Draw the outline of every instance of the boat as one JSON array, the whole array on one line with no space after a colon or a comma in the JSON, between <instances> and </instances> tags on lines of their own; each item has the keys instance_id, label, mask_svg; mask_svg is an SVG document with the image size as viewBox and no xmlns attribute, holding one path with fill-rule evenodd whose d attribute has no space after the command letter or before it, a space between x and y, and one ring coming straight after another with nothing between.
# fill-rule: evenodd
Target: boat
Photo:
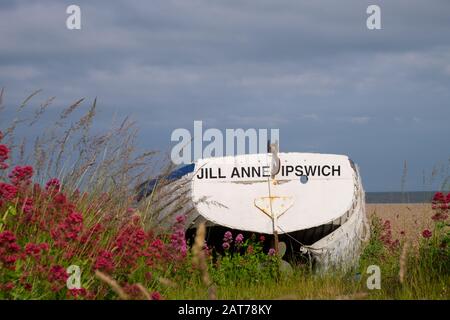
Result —
<instances>
[{"instance_id":1,"label":"boat","mask_svg":"<svg viewBox=\"0 0 450 320\"><path fill-rule=\"evenodd\" d=\"M369 232L365 208L365 196L358 167L345 155L293 152L279 153L275 145L270 152L261 154L246 154L234 156L203 158L173 171L168 175L154 179L140 186L138 200L151 197L151 211L158 224L164 225L173 221L176 215L184 214L187 218L187 233L192 235L199 223L205 223L208 228L207 240L220 245L225 230L234 230L249 236L253 234L265 235L270 241L268 246L279 248L280 243L287 247L286 256L307 258L318 272L325 272L333 269L346 270L353 267L357 264L363 243L367 240Z\"/></svg>"}]
</instances>

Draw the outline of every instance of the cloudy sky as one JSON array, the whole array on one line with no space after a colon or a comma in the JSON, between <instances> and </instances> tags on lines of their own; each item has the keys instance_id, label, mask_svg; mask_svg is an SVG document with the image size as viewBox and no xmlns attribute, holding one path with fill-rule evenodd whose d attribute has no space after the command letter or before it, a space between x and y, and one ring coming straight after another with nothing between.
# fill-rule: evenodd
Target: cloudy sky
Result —
<instances>
[{"instance_id":1,"label":"cloudy sky","mask_svg":"<svg viewBox=\"0 0 450 320\"><path fill-rule=\"evenodd\" d=\"M281 151L306 151L347 154L360 166L367 191L400 190L404 160L408 167L406 190L427 190L434 187L427 182L434 166L448 168L450 153L450 0L378 0L312 1L290 0L133 0L121 1L1 0L0 8L0 86L5 88L4 100L7 106L18 104L35 89L43 89L42 97L57 96L52 108L56 112L82 96L90 100L98 97L99 117L97 126L106 126L114 113L131 116L139 123L141 147L167 151L175 144L170 141L171 132L177 128L193 129L193 120L203 120L205 128L280 128ZM66 7L74 3L81 7L82 30L66 29ZM382 30L368 30L366 9L371 3L381 6ZM6 126L7 118L2 116L0 127Z\"/></svg>"}]
</instances>

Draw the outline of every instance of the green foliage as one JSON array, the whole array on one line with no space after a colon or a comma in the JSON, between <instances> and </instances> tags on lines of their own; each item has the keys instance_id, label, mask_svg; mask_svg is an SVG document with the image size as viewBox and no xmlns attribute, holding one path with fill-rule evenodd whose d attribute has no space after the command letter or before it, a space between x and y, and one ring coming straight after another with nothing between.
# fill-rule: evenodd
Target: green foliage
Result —
<instances>
[{"instance_id":1,"label":"green foliage","mask_svg":"<svg viewBox=\"0 0 450 320\"><path fill-rule=\"evenodd\" d=\"M265 281L278 279L279 275L279 258L274 255L272 256L264 253L261 243L251 239L247 239L243 244L232 249L226 250L223 255L218 255L215 262L211 259L210 271L215 282L220 285L225 285L233 283L256 283Z\"/></svg>"}]
</instances>

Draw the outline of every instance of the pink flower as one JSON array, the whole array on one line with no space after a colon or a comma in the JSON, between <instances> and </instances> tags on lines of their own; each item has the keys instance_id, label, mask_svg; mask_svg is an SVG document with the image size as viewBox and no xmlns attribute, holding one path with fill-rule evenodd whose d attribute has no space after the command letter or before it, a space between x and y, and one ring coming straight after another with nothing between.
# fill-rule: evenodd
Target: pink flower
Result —
<instances>
[{"instance_id":1,"label":"pink flower","mask_svg":"<svg viewBox=\"0 0 450 320\"><path fill-rule=\"evenodd\" d=\"M51 179L46 183L46 187L45 187L47 191L54 192L59 192L61 187L60 182L58 179L54 178L52 179Z\"/></svg>"},{"instance_id":2,"label":"pink flower","mask_svg":"<svg viewBox=\"0 0 450 320\"><path fill-rule=\"evenodd\" d=\"M5 291L11 291L15 287L13 282L7 282L3 287Z\"/></svg>"},{"instance_id":3,"label":"pink flower","mask_svg":"<svg viewBox=\"0 0 450 320\"><path fill-rule=\"evenodd\" d=\"M48 280L51 282L59 281L60 282L64 282L67 280L68 276L67 272L66 272L65 268L59 265L55 265L51 267L49 271Z\"/></svg>"},{"instance_id":4,"label":"pink flower","mask_svg":"<svg viewBox=\"0 0 450 320\"><path fill-rule=\"evenodd\" d=\"M206 256L210 256L211 252L210 248L208 246L207 242L205 241L202 249L204 250Z\"/></svg>"},{"instance_id":5,"label":"pink flower","mask_svg":"<svg viewBox=\"0 0 450 320\"><path fill-rule=\"evenodd\" d=\"M225 242L231 243L233 241L232 239L233 237L231 231L226 231L228 232L225 232L223 240Z\"/></svg>"},{"instance_id":6,"label":"pink flower","mask_svg":"<svg viewBox=\"0 0 450 320\"><path fill-rule=\"evenodd\" d=\"M259 241L262 242L266 241L265 240L265 236L263 235L262 235L259 237Z\"/></svg>"},{"instance_id":7,"label":"pink flower","mask_svg":"<svg viewBox=\"0 0 450 320\"><path fill-rule=\"evenodd\" d=\"M135 225L132 220L130 225L130 223L122 227L117 236L115 242L117 249L114 253L116 256L120 257L120 262L119 260L120 267L130 267L134 268L139 257L143 254L143 250L146 239L146 235L144 231L141 226Z\"/></svg>"},{"instance_id":8,"label":"pink flower","mask_svg":"<svg viewBox=\"0 0 450 320\"><path fill-rule=\"evenodd\" d=\"M22 211L27 214L29 215L32 214L33 210L34 210L33 205L33 200L30 198L25 198L22 205Z\"/></svg>"},{"instance_id":9,"label":"pink flower","mask_svg":"<svg viewBox=\"0 0 450 320\"><path fill-rule=\"evenodd\" d=\"M275 256L275 254L276 252L274 248L270 248L268 254L270 256Z\"/></svg>"},{"instance_id":10,"label":"pink flower","mask_svg":"<svg viewBox=\"0 0 450 320\"><path fill-rule=\"evenodd\" d=\"M151 294L151 299L154 300L161 300L162 297L161 296L159 292L156 291Z\"/></svg>"},{"instance_id":11,"label":"pink flower","mask_svg":"<svg viewBox=\"0 0 450 320\"><path fill-rule=\"evenodd\" d=\"M19 258L18 254L21 249L19 245L16 242L16 237L10 230L6 230L0 233L0 265L2 265L8 269L15 270L15 264Z\"/></svg>"},{"instance_id":12,"label":"pink flower","mask_svg":"<svg viewBox=\"0 0 450 320\"><path fill-rule=\"evenodd\" d=\"M170 237L172 256L172 258L179 261L185 258L187 254L187 246L185 234L185 228L184 224L186 220L184 215L181 215L176 218L176 222L173 227L173 231Z\"/></svg>"},{"instance_id":13,"label":"pink flower","mask_svg":"<svg viewBox=\"0 0 450 320\"><path fill-rule=\"evenodd\" d=\"M55 227L50 230L51 237L52 237L58 247L62 247L66 246L68 241L79 240L81 232L83 228L83 216L79 212L71 211L66 218Z\"/></svg>"},{"instance_id":14,"label":"pink flower","mask_svg":"<svg viewBox=\"0 0 450 320\"><path fill-rule=\"evenodd\" d=\"M6 230L1 233L0 234L0 245L4 243L10 244L15 242L16 240L15 234L8 230Z\"/></svg>"},{"instance_id":15,"label":"pink flower","mask_svg":"<svg viewBox=\"0 0 450 320\"><path fill-rule=\"evenodd\" d=\"M178 216L176 218L176 222L179 223L184 223L186 219L187 218L183 215Z\"/></svg>"},{"instance_id":16,"label":"pink flower","mask_svg":"<svg viewBox=\"0 0 450 320\"><path fill-rule=\"evenodd\" d=\"M237 244L238 246L242 244L244 239L244 236L242 234L238 234L235 239L236 246Z\"/></svg>"},{"instance_id":17,"label":"pink flower","mask_svg":"<svg viewBox=\"0 0 450 320\"><path fill-rule=\"evenodd\" d=\"M10 201L12 200L16 197L17 193L17 187L9 184L3 183L0 182L0 202L1 200Z\"/></svg>"},{"instance_id":18,"label":"pink flower","mask_svg":"<svg viewBox=\"0 0 450 320\"><path fill-rule=\"evenodd\" d=\"M79 297L85 297L87 294L87 290L85 288L81 288L79 289L71 289L67 292L67 296L70 297L78 298Z\"/></svg>"},{"instance_id":19,"label":"pink flower","mask_svg":"<svg viewBox=\"0 0 450 320\"><path fill-rule=\"evenodd\" d=\"M435 203L444 203L446 200L446 198L442 192L436 192L434 196L433 197L432 202Z\"/></svg>"},{"instance_id":20,"label":"pink flower","mask_svg":"<svg viewBox=\"0 0 450 320\"><path fill-rule=\"evenodd\" d=\"M223 249L228 250L230 248L230 244L228 242L224 242L222 245Z\"/></svg>"},{"instance_id":21,"label":"pink flower","mask_svg":"<svg viewBox=\"0 0 450 320\"><path fill-rule=\"evenodd\" d=\"M430 230L426 229L422 232L422 236L427 239L431 237L432 236L432 232Z\"/></svg>"},{"instance_id":22,"label":"pink flower","mask_svg":"<svg viewBox=\"0 0 450 320\"><path fill-rule=\"evenodd\" d=\"M10 150L9 149L6 145L1 144L0 147L0 162L2 162L6 161L9 157Z\"/></svg>"},{"instance_id":23,"label":"pink flower","mask_svg":"<svg viewBox=\"0 0 450 320\"><path fill-rule=\"evenodd\" d=\"M441 212L439 212L437 213L432 216L432 220L435 221L445 221L448 217L448 215Z\"/></svg>"},{"instance_id":24,"label":"pink flower","mask_svg":"<svg viewBox=\"0 0 450 320\"><path fill-rule=\"evenodd\" d=\"M112 273L114 270L113 254L110 252L105 250L101 250L94 264L94 269L104 271L108 273Z\"/></svg>"},{"instance_id":25,"label":"pink flower","mask_svg":"<svg viewBox=\"0 0 450 320\"><path fill-rule=\"evenodd\" d=\"M31 179L33 175L33 168L30 166L16 166L13 170L9 175L10 180L15 186L19 186L23 184L25 185L29 185L31 183Z\"/></svg>"}]
</instances>

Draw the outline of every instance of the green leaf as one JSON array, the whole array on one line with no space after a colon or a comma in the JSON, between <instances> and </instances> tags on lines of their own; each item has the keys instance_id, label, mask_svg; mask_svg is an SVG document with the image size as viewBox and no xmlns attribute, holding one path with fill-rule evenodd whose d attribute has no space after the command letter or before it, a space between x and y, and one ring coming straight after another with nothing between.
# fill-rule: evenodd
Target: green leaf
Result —
<instances>
[{"instance_id":1,"label":"green leaf","mask_svg":"<svg viewBox=\"0 0 450 320\"><path fill-rule=\"evenodd\" d=\"M15 207L10 205L7 210L6 212L6 216L8 214L14 215L12 216L15 216L17 215L17 211Z\"/></svg>"}]
</instances>

